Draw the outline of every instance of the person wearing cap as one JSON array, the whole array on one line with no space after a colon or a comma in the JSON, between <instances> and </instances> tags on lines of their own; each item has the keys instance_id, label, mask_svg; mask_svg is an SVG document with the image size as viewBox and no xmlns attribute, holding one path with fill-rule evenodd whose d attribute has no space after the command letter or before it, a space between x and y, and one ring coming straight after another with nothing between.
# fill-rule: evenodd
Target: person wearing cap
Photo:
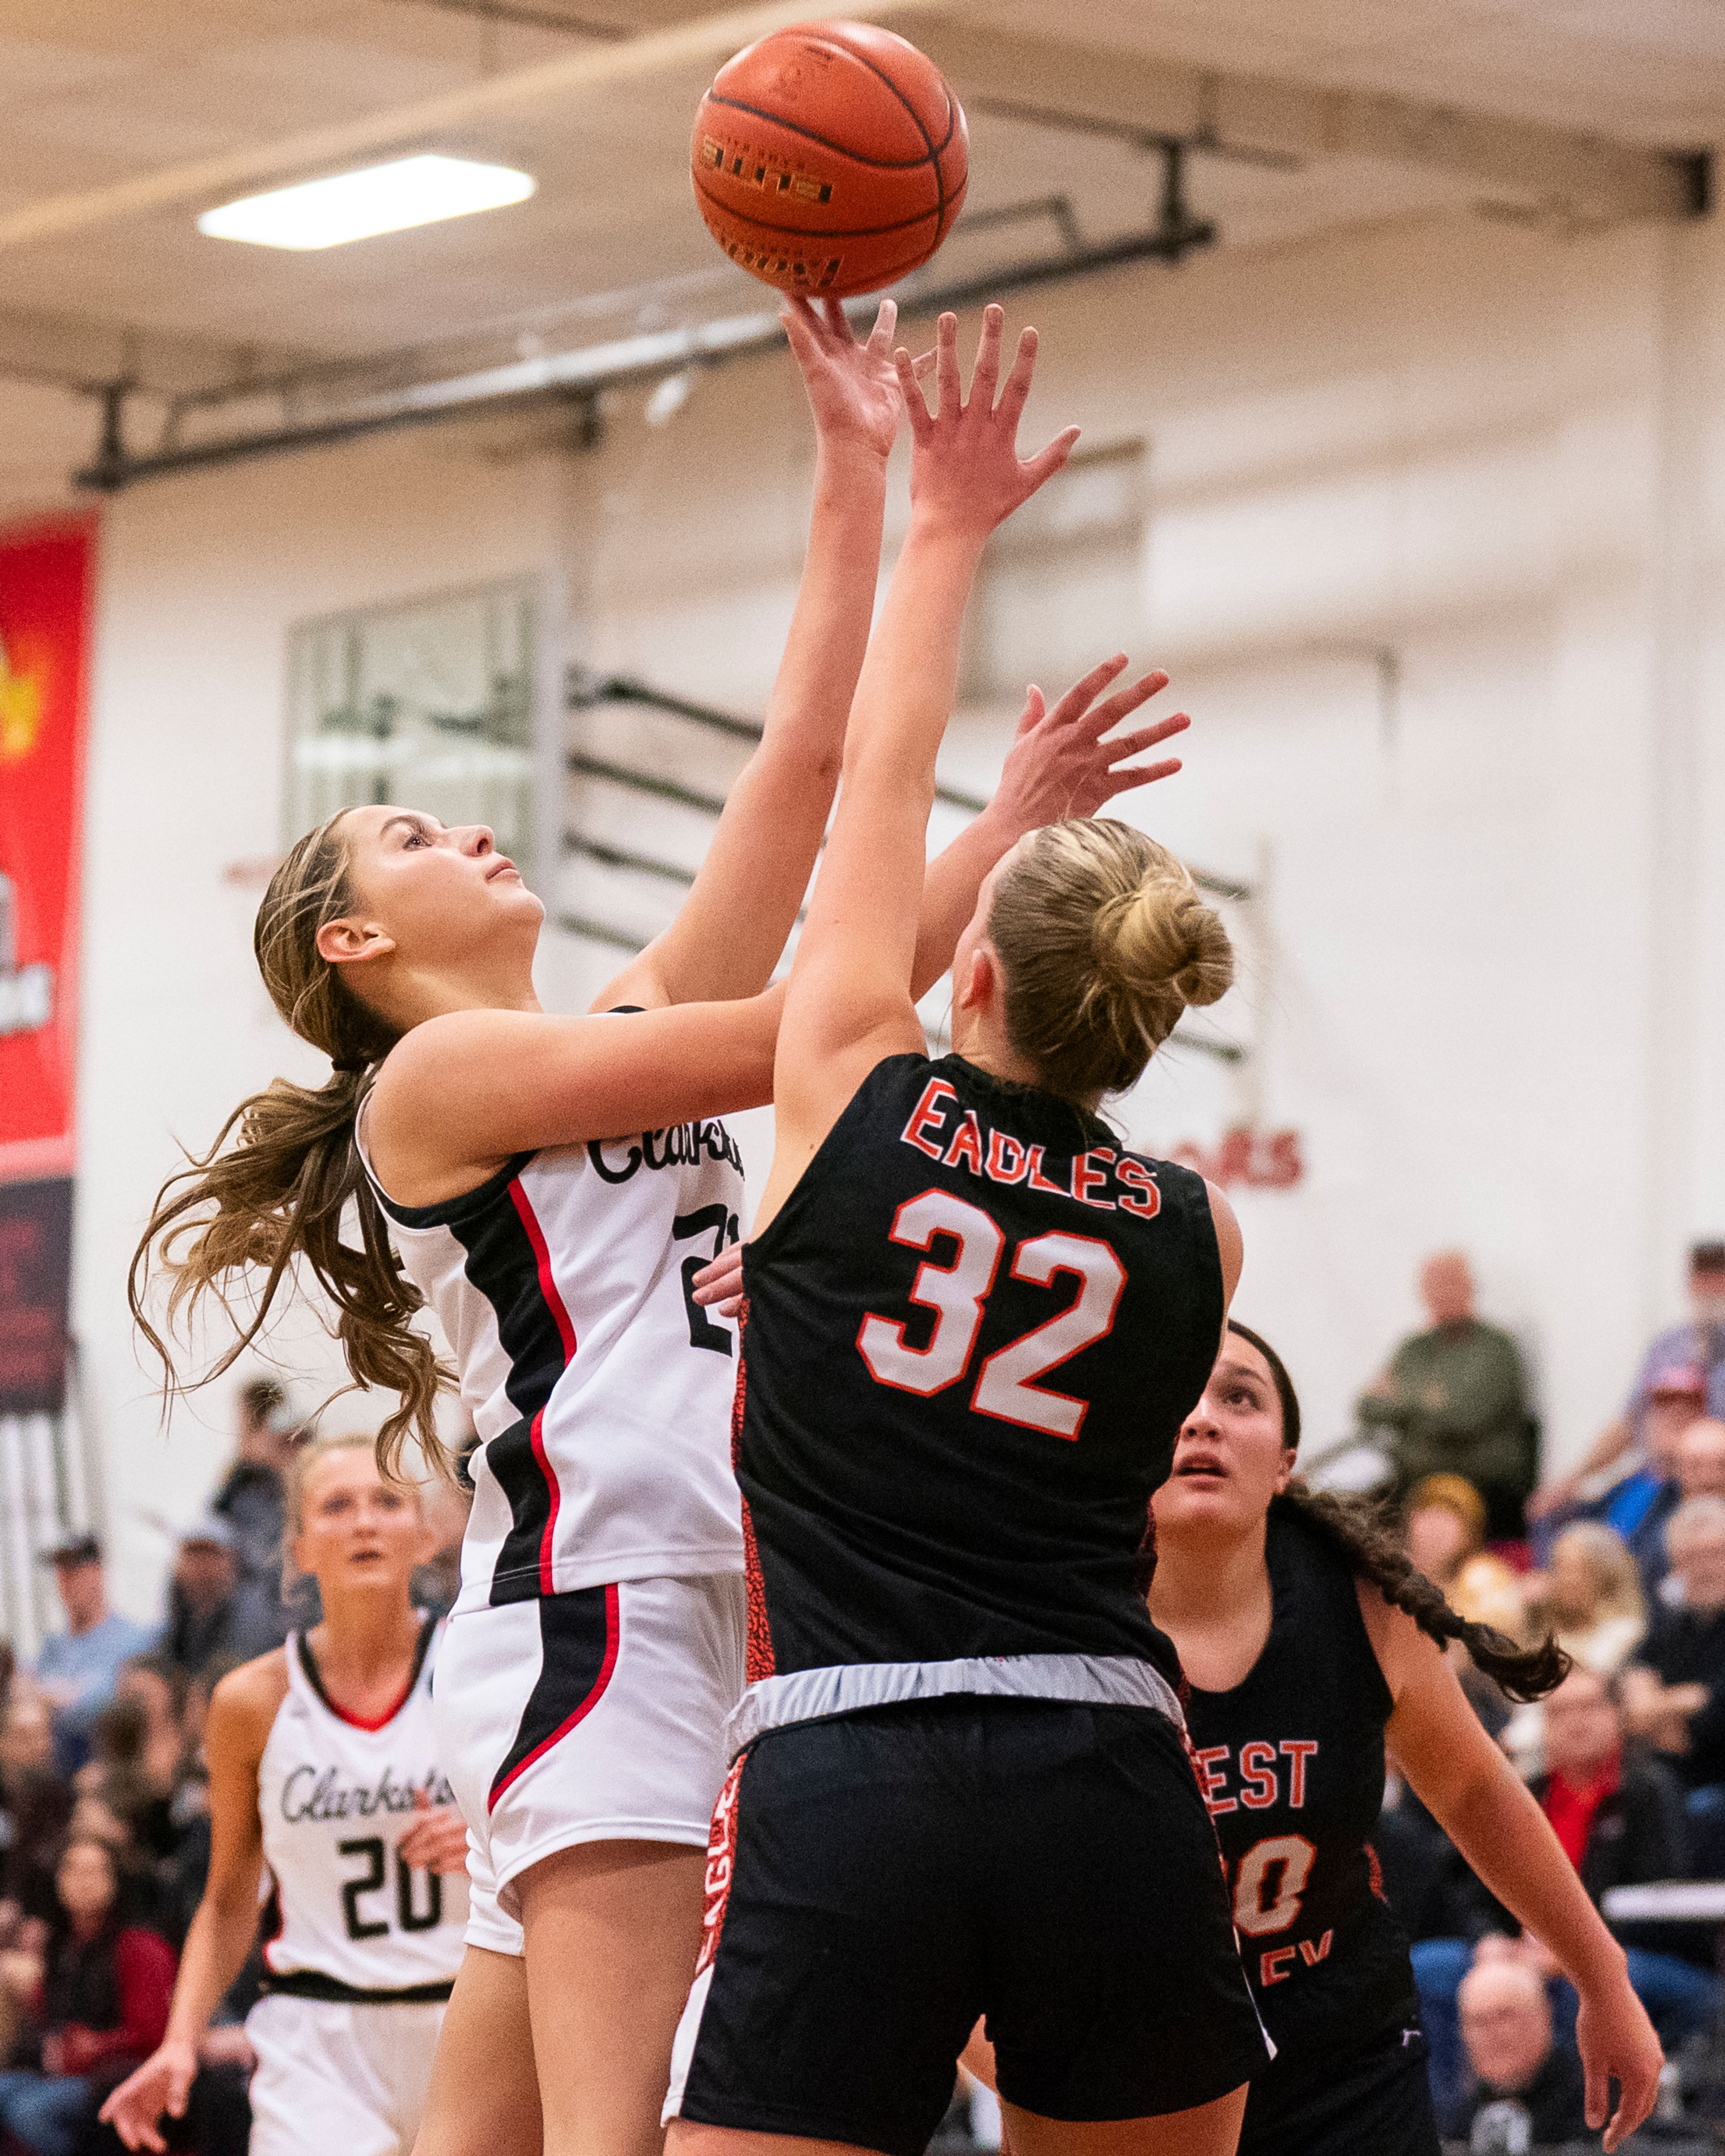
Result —
<instances>
[{"instance_id":1,"label":"person wearing cap","mask_svg":"<svg viewBox=\"0 0 1725 2156\"><path fill-rule=\"evenodd\" d=\"M1705 1371L1696 1363L1677 1363L1662 1366L1652 1373L1641 1423L1641 1465L1610 1488L1595 1508L1598 1517L1625 1539L1646 1575L1654 1577L1664 1569L1661 1552L1664 1524L1681 1498L1677 1466L1679 1447L1688 1428L1706 1414L1707 1385Z\"/></svg>"},{"instance_id":2,"label":"person wearing cap","mask_svg":"<svg viewBox=\"0 0 1725 2156\"><path fill-rule=\"evenodd\" d=\"M169 1590L167 1620L161 1650L194 1678L218 1657L241 1663L271 1650L279 1643L278 1599L239 1575L234 1527L222 1515L206 1512L182 1533Z\"/></svg>"},{"instance_id":3,"label":"person wearing cap","mask_svg":"<svg viewBox=\"0 0 1725 2156\"><path fill-rule=\"evenodd\" d=\"M121 1666L154 1645L155 1634L111 1609L107 1598L102 1549L94 1533L71 1533L42 1554L54 1566L57 1588L66 1620L66 1630L44 1639L34 1666L35 1679L50 1707L57 1772L69 1778L90 1756L91 1725L114 1694Z\"/></svg>"},{"instance_id":4,"label":"person wearing cap","mask_svg":"<svg viewBox=\"0 0 1725 2156\"><path fill-rule=\"evenodd\" d=\"M1645 1354L1625 1410L1607 1424L1576 1469L1543 1485L1527 1501L1528 1518L1537 1521L1574 1508L1587 1481L1615 1464L1634 1446L1653 1456L1656 1449L1655 1413L1659 1401L1680 1402L1689 1409L1687 1420L1702 1413L1725 1421L1725 1240L1697 1241L1691 1248L1688 1282L1692 1312L1688 1322L1659 1333ZM1620 1530L1633 1537L1635 1527Z\"/></svg>"}]
</instances>

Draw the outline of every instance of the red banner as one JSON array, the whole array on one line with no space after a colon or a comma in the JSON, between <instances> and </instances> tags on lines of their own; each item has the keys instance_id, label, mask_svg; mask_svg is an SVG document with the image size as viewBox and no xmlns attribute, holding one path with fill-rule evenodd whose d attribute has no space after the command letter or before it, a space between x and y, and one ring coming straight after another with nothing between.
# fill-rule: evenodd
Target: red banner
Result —
<instances>
[{"instance_id":1,"label":"red banner","mask_svg":"<svg viewBox=\"0 0 1725 2156\"><path fill-rule=\"evenodd\" d=\"M74 1163L76 1056L76 978L88 620L91 597L94 525L89 518L67 516L0 531L0 1183L69 1174Z\"/></svg>"}]
</instances>

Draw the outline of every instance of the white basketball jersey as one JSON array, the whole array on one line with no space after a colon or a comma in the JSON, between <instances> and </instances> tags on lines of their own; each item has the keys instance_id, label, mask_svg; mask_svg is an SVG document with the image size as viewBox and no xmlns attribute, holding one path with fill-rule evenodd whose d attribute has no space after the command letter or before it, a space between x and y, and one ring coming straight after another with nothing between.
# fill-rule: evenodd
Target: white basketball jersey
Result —
<instances>
[{"instance_id":1,"label":"white basketball jersey","mask_svg":"<svg viewBox=\"0 0 1725 2156\"><path fill-rule=\"evenodd\" d=\"M275 1976L311 1976L357 1992L393 1992L452 1980L460 1962L469 1903L466 1877L409 1869L398 1860L395 1844L416 1815L413 1792L424 1789L435 1804L454 1804L453 1792L437 1761L431 1697L432 1668L440 1627L427 1619L411 1681L399 1704L381 1722L364 1724L329 1703L304 1639L292 1634L285 1646L290 1686L272 1725L259 1766L259 1792L264 1852L270 1890L261 1928L264 1963Z\"/></svg>"},{"instance_id":2,"label":"white basketball jersey","mask_svg":"<svg viewBox=\"0 0 1725 2156\"><path fill-rule=\"evenodd\" d=\"M742 1571L741 1505L730 1462L730 1411L735 1378L733 1329L693 1301L692 1276L737 1237L743 1189L740 1153L716 1118L621 1138L520 1155L480 1188L443 1205L411 1209L393 1203L372 1178L406 1271L435 1311L457 1358L462 1396L481 1443L472 1467L476 1496L465 1539L458 1612L634 1578Z\"/></svg>"}]
</instances>

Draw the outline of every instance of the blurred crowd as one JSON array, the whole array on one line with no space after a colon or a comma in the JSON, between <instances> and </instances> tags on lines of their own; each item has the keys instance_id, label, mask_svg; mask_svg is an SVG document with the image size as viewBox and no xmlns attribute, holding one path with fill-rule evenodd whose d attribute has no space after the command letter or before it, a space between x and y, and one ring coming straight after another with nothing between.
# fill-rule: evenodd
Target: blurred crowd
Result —
<instances>
[{"instance_id":1,"label":"blurred crowd","mask_svg":"<svg viewBox=\"0 0 1725 2156\"><path fill-rule=\"evenodd\" d=\"M1401 1344L1358 1403L1360 1439L1344 1459L1342 1479L1396 1506L1410 1556L1465 1614L1527 1645L1553 1632L1574 1665L1561 1687L1540 1705L1515 1705L1459 1654L1458 1676L1476 1711L1522 1775L1596 1903L1615 1888L1684 1881L1725 1881L1725 1243L1704 1242L1690 1252L1690 1318L1651 1342L1626 1400L1573 1474L1541 1481L1538 1433L1516 1342L1476 1315L1471 1270L1460 1252L1434 1255L1420 1276L1430 1326ZM1598 2145L1585 2132L1574 1991L1472 1873L1414 1795L1392 1774L1377 1841L1388 1896L1411 1933L1440 2122L1463 2146ZM1632 1980L1674 2061L1666 2107L1676 2122L1688 2099L1711 2116L1725 2082L1717 1924L1664 1917L1612 1925L1626 1949Z\"/></svg>"},{"instance_id":2,"label":"blurred crowd","mask_svg":"<svg viewBox=\"0 0 1725 2156\"><path fill-rule=\"evenodd\" d=\"M1626 1401L1574 1474L1541 1482L1538 1428L1514 1338L1476 1315L1472 1273L1461 1253L1434 1255L1420 1276L1430 1326L1401 1344L1358 1404L1361 1430L1343 1476L1396 1507L1410 1555L1466 1614L1526 1645L1553 1630L1575 1666L1547 1702L1516 1706L1461 1656L1457 1674L1476 1712L1522 1774L1595 1901L1618 1887L1725 1877L1725 1243L1692 1251L1692 1318L1651 1343ZM212 1690L227 1671L318 1620L316 1588L284 1560L287 1470L303 1430L280 1383L259 1378L239 1392L234 1455L201 1512L179 1535L160 1624L141 1626L110 1608L100 1543L80 1533L48 1550L64 1620L28 1667L0 1646L0 2156L78 2156L119 2146L95 2118L101 2100L162 2039L181 1943L202 1892L210 1851L202 1730ZM1392 1773L1376 1843L1386 1895L1411 1933L1440 2123L1461 2145L1483 2150L1589 2142L1571 1990L1471 1871L1415 1796ZM1717 1924L1617 1922L1634 1982L1678 2068L1671 2102L1725 2112ZM211 2156L241 2156L248 2133L246 2012L256 1994L255 1964L237 1983L208 2041L193 2108L174 2144ZM446 1612L458 1588L462 1502L435 1486L429 1502L442 1546L417 1584L420 1606Z\"/></svg>"},{"instance_id":3,"label":"blurred crowd","mask_svg":"<svg viewBox=\"0 0 1725 2156\"><path fill-rule=\"evenodd\" d=\"M0 1645L0 2156L112 2156L121 2144L95 2117L105 2094L154 2051L164 2035L179 1949L203 1889L210 1850L209 1802L201 1738L210 1695L223 1675L319 1619L316 1583L295 1574L285 1551L288 1465L305 1435L280 1383L259 1378L239 1392L235 1455L202 1512L179 1536L160 1624L141 1626L110 1608L101 1544L93 1534L70 1535L47 1552L64 1620L28 1666ZM258 1992L255 1958L232 1989L207 2043L193 2111L173 2143L206 2156L244 2156L249 2123L245 2090L252 2061L242 2023ZM419 1606L445 1613L455 1598L465 1505L439 1486L427 1500L442 1546L415 1583Z\"/></svg>"}]
</instances>

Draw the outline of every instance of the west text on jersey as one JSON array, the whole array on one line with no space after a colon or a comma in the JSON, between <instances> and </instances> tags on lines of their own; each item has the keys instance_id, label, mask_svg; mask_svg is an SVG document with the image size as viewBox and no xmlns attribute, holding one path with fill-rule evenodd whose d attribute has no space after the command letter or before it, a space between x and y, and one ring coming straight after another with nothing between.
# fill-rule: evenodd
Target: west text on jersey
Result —
<instances>
[{"instance_id":1,"label":"west text on jersey","mask_svg":"<svg viewBox=\"0 0 1725 2156\"><path fill-rule=\"evenodd\" d=\"M703 1158L728 1163L740 1176L744 1168L739 1147L721 1120L701 1119L643 1133L628 1144L621 1165L614 1165L605 1158L608 1147L614 1151L623 1141L590 1141L586 1148L594 1169L608 1184L627 1183L643 1166L655 1171L698 1164Z\"/></svg>"},{"instance_id":2,"label":"west text on jersey","mask_svg":"<svg viewBox=\"0 0 1725 2156\"><path fill-rule=\"evenodd\" d=\"M1314 1740L1252 1741L1240 1746L1236 1767L1230 1746L1219 1745L1193 1750L1192 1757L1206 1805L1213 1817L1234 1812L1238 1805L1253 1810L1267 1809L1284 1800L1291 1809L1302 1809L1306 1802L1307 1763L1319 1753L1320 1745Z\"/></svg>"},{"instance_id":3,"label":"west text on jersey","mask_svg":"<svg viewBox=\"0 0 1725 2156\"><path fill-rule=\"evenodd\" d=\"M929 1080L900 1137L902 1142L947 1167L964 1168L973 1177L1005 1185L1024 1184L1031 1190L1076 1200L1098 1210L1121 1210L1146 1219L1156 1218L1162 1199L1149 1161L1104 1145L1073 1155L1048 1155L1044 1145L1026 1143L1014 1134L983 1123L973 1108L959 1110L956 1090L943 1079Z\"/></svg>"},{"instance_id":4,"label":"west text on jersey","mask_svg":"<svg viewBox=\"0 0 1725 2156\"><path fill-rule=\"evenodd\" d=\"M454 1803L454 1791L443 1773L435 1768L418 1779L399 1779L388 1766L375 1783L342 1784L339 1769L333 1766L321 1768L307 1763L294 1768L284 1779L280 1799L281 1816L290 1824L308 1821L316 1823L414 1810L416 1791L423 1791L434 1805Z\"/></svg>"}]
</instances>

